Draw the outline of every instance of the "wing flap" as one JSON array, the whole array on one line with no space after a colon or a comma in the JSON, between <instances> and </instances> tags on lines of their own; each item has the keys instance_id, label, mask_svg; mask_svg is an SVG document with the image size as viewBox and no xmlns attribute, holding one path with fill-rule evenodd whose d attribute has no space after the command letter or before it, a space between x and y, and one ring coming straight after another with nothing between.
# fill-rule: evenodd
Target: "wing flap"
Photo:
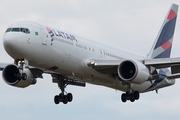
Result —
<instances>
[{"instance_id":1,"label":"wing flap","mask_svg":"<svg viewBox=\"0 0 180 120\"><path fill-rule=\"evenodd\" d=\"M157 69L166 68L167 67L171 67L171 66L176 64L180 64L180 57L176 57L178 58L169 58L155 59L147 59L143 60L144 64L144 65L148 66L152 66L156 68Z\"/></svg>"},{"instance_id":2,"label":"wing flap","mask_svg":"<svg viewBox=\"0 0 180 120\"><path fill-rule=\"evenodd\" d=\"M171 68L171 73L173 74L180 73L180 64L174 64L176 65L172 65Z\"/></svg>"}]
</instances>

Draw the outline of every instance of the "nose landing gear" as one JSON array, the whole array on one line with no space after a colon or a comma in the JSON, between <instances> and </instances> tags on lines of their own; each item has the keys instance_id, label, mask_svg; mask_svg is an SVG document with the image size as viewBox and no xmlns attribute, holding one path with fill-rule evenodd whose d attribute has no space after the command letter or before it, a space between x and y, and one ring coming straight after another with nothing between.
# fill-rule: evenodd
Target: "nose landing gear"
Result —
<instances>
[{"instance_id":1,"label":"nose landing gear","mask_svg":"<svg viewBox=\"0 0 180 120\"><path fill-rule=\"evenodd\" d=\"M27 80L27 76L26 73L23 72L24 68L24 67L28 67L28 61L25 59L18 60L20 59L16 60L15 59L14 64L15 64L19 67L17 68L21 71L17 74L16 73L17 80L25 80L23 81Z\"/></svg>"}]
</instances>

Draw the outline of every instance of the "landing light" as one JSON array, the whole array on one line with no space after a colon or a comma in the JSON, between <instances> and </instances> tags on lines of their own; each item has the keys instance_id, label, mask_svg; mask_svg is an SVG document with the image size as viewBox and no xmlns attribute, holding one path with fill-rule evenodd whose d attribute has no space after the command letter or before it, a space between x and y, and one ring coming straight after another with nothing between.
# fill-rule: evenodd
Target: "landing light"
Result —
<instances>
[{"instance_id":1,"label":"landing light","mask_svg":"<svg viewBox=\"0 0 180 120\"><path fill-rule=\"evenodd\" d=\"M96 62L92 61L87 64L89 67L92 67L95 63Z\"/></svg>"},{"instance_id":2,"label":"landing light","mask_svg":"<svg viewBox=\"0 0 180 120\"><path fill-rule=\"evenodd\" d=\"M92 61L90 63L91 65L95 65L93 64L96 62Z\"/></svg>"},{"instance_id":3,"label":"landing light","mask_svg":"<svg viewBox=\"0 0 180 120\"><path fill-rule=\"evenodd\" d=\"M18 62L20 63L18 64L24 64L26 62L23 60Z\"/></svg>"}]
</instances>

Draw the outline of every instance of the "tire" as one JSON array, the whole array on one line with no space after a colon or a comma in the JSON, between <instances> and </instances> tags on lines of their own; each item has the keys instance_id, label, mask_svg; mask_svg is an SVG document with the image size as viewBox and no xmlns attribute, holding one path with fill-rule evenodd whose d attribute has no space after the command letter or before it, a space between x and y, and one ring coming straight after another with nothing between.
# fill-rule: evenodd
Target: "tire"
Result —
<instances>
[{"instance_id":1,"label":"tire","mask_svg":"<svg viewBox=\"0 0 180 120\"><path fill-rule=\"evenodd\" d=\"M57 94L54 98L54 100L55 104L59 104L60 103L59 98L59 96Z\"/></svg>"},{"instance_id":2,"label":"tire","mask_svg":"<svg viewBox=\"0 0 180 120\"><path fill-rule=\"evenodd\" d=\"M21 73L19 73L16 75L17 79L17 80L21 80Z\"/></svg>"},{"instance_id":3,"label":"tire","mask_svg":"<svg viewBox=\"0 0 180 120\"><path fill-rule=\"evenodd\" d=\"M132 92L130 95L130 101L133 102L135 101L134 94Z\"/></svg>"},{"instance_id":4,"label":"tire","mask_svg":"<svg viewBox=\"0 0 180 120\"><path fill-rule=\"evenodd\" d=\"M138 91L136 91L135 90L134 95L135 100L138 100L140 97L140 95Z\"/></svg>"},{"instance_id":5,"label":"tire","mask_svg":"<svg viewBox=\"0 0 180 120\"><path fill-rule=\"evenodd\" d=\"M126 93L127 96L130 96L130 92L128 90Z\"/></svg>"},{"instance_id":6,"label":"tire","mask_svg":"<svg viewBox=\"0 0 180 120\"><path fill-rule=\"evenodd\" d=\"M59 94L59 95L60 100L61 99L63 98L62 93Z\"/></svg>"},{"instance_id":7,"label":"tire","mask_svg":"<svg viewBox=\"0 0 180 120\"><path fill-rule=\"evenodd\" d=\"M127 96L124 92L121 96L121 98L122 102L126 102L127 100Z\"/></svg>"},{"instance_id":8,"label":"tire","mask_svg":"<svg viewBox=\"0 0 180 120\"><path fill-rule=\"evenodd\" d=\"M27 78L27 77L26 73L22 73L22 80L26 80Z\"/></svg>"},{"instance_id":9,"label":"tire","mask_svg":"<svg viewBox=\"0 0 180 120\"><path fill-rule=\"evenodd\" d=\"M70 93L68 93L67 96L68 102L71 102L73 99L73 95Z\"/></svg>"},{"instance_id":10,"label":"tire","mask_svg":"<svg viewBox=\"0 0 180 120\"><path fill-rule=\"evenodd\" d=\"M68 100L67 95L64 95L63 98L63 103L66 104L68 103Z\"/></svg>"}]
</instances>

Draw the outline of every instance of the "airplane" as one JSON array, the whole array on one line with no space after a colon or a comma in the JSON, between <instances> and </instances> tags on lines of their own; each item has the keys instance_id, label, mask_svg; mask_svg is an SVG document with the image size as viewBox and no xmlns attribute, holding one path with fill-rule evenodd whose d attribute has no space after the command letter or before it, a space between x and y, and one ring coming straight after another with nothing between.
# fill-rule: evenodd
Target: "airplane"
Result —
<instances>
[{"instance_id":1,"label":"airplane","mask_svg":"<svg viewBox=\"0 0 180 120\"><path fill-rule=\"evenodd\" d=\"M57 83L62 93L55 95L54 100L55 104L59 104L61 102L65 104L73 100L73 94L65 91L66 85L73 85L85 87L86 83L92 83L90 84L105 86L116 90L123 91L121 98L122 102L139 100L141 93L152 91L157 91L161 88L173 85L175 82L175 78L180 78L180 58L170 58L172 45L178 10L178 5L172 4L169 10L150 52L147 56L142 56L123 50L106 45L101 44L78 36L49 26L43 25L30 21L22 21L14 23L8 27L3 37L3 42L4 48L9 55L14 59L14 63L0 63L0 69L2 73L3 80L9 85L16 87L23 88L36 84L38 78L43 78L42 74L50 74L52 77L52 82Z\"/></svg>"}]
</instances>

